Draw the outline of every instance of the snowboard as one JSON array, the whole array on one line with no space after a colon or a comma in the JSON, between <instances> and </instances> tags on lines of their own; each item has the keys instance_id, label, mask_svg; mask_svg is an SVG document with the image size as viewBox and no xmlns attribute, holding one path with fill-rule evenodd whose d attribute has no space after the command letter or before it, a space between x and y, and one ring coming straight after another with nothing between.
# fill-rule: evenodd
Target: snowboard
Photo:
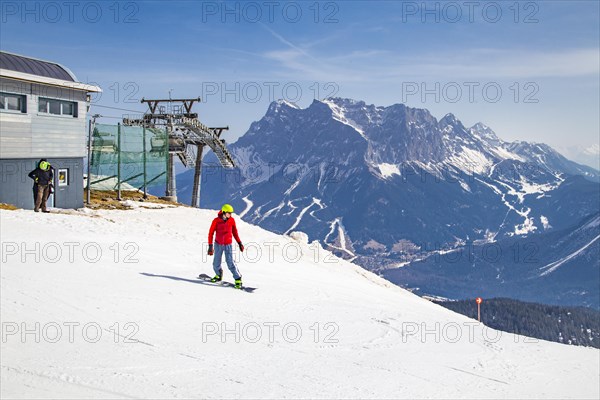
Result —
<instances>
[{"instance_id":1,"label":"snowboard","mask_svg":"<svg viewBox=\"0 0 600 400\"><path fill-rule=\"evenodd\" d=\"M217 286L221 286L230 287L235 289L235 285L232 283L225 281L215 282L211 282L212 277L209 276L205 274L200 274L197 278L209 284ZM251 293L257 289L257 288L252 287L242 286L239 290Z\"/></svg>"}]
</instances>

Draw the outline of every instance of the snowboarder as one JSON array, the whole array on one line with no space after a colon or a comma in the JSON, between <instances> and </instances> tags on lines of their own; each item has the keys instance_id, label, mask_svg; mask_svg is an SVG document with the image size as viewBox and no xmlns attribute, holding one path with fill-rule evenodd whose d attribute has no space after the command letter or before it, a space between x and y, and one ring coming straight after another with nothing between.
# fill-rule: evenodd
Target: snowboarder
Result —
<instances>
[{"instance_id":1,"label":"snowboarder","mask_svg":"<svg viewBox=\"0 0 600 400\"><path fill-rule=\"evenodd\" d=\"M38 213L41 207L43 213L50 213L47 209L46 203L51 192L53 183L54 171L49 162L45 159L41 159L35 169L28 174L29 177L34 180L33 190L34 202L34 211Z\"/></svg>"},{"instance_id":2,"label":"snowboarder","mask_svg":"<svg viewBox=\"0 0 600 400\"><path fill-rule=\"evenodd\" d=\"M209 257L214 255L213 266L215 275L210 282L221 282L223 274L221 266L222 255L225 253L226 262L235 280L235 287L239 289L242 288L242 278L233 260L232 251L232 235L238 244L241 252L244 252L244 247L239 237L235 221L232 216L234 210L232 206L228 204L224 204L216 218L212 222L209 232L208 242L209 244L208 253ZM214 246L213 245L213 237L216 234Z\"/></svg>"}]
</instances>

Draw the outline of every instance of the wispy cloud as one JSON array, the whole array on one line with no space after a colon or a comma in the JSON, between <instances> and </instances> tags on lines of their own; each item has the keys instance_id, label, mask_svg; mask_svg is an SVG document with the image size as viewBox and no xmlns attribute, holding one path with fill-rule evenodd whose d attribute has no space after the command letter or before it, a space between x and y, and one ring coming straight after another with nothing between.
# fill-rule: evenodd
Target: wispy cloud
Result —
<instances>
[{"instance_id":1,"label":"wispy cloud","mask_svg":"<svg viewBox=\"0 0 600 400\"><path fill-rule=\"evenodd\" d=\"M347 81L373 81L407 79L499 79L515 79L526 78L530 79L579 77L584 76L597 77L600 66L599 49L569 49L554 51L533 51L494 49L482 49L468 50L460 53L452 52L445 53L401 54L387 50L378 50L372 49L337 55L309 55L295 47L289 49L265 52L264 57L278 63L282 74L320 80L325 79L335 79Z\"/></svg>"}]
</instances>

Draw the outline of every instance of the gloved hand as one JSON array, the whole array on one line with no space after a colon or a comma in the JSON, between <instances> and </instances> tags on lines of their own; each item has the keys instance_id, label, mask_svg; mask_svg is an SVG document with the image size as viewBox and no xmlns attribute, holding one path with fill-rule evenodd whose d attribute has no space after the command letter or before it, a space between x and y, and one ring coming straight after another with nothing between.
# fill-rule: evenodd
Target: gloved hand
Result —
<instances>
[{"instance_id":1,"label":"gloved hand","mask_svg":"<svg viewBox=\"0 0 600 400\"><path fill-rule=\"evenodd\" d=\"M213 256L214 255L214 251L213 246L212 244L209 244L208 250L208 254L209 256Z\"/></svg>"},{"instance_id":2,"label":"gloved hand","mask_svg":"<svg viewBox=\"0 0 600 400\"><path fill-rule=\"evenodd\" d=\"M240 242L238 242L239 247L241 252L245 251L244 250L244 247L242 243Z\"/></svg>"}]
</instances>

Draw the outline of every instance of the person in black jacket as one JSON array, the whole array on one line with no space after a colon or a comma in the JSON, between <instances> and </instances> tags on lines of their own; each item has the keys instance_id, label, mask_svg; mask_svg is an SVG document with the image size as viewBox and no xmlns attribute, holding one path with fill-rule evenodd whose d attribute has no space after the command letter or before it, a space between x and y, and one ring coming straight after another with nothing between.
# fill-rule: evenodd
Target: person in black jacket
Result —
<instances>
[{"instance_id":1,"label":"person in black jacket","mask_svg":"<svg viewBox=\"0 0 600 400\"><path fill-rule=\"evenodd\" d=\"M46 203L51 191L51 187L53 184L54 171L49 162L45 159L41 159L38 164L37 168L32 171L27 175L34 180L33 192L34 196L34 211L38 213L41 207L43 213L48 213Z\"/></svg>"},{"instance_id":2,"label":"person in black jacket","mask_svg":"<svg viewBox=\"0 0 600 400\"><path fill-rule=\"evenodd\" d=\"M38 189L37 181L34 174L35 169L34 171L31 171L28 175L30 178L34 180L32 191L33 193L33 203L35 207L35 204L37 199L37 195ZM42 159L36 163L36 169L38 169L41 162L47 161L46 159Z\"/></svg>"}]
</instances>

